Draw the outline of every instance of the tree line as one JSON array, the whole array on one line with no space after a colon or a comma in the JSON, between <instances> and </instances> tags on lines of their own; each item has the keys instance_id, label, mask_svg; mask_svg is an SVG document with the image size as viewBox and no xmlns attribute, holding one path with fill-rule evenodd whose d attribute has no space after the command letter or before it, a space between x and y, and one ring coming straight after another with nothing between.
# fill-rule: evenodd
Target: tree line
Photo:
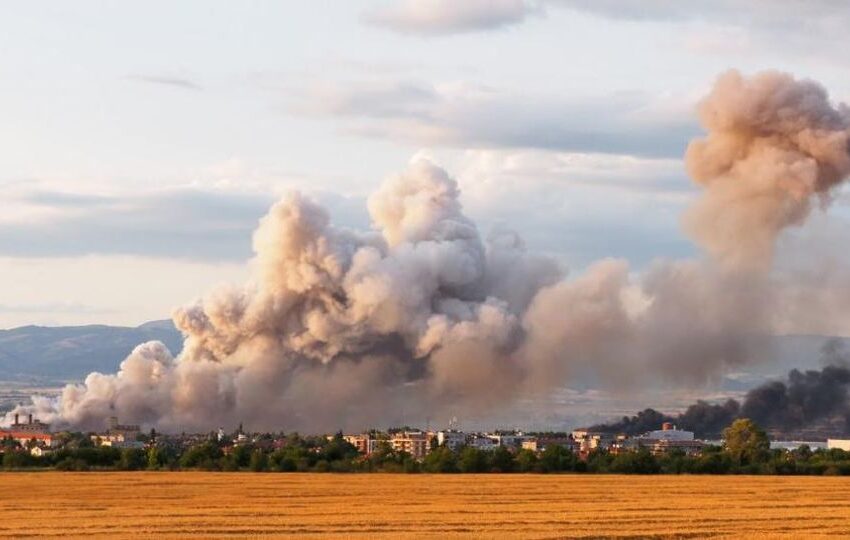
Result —
<instances>
[{"instance_id":1,"label":"tree line","mask_svg":"<svg viewBox=\"0 0 850 540\"><path fill-rule=\"evenodd\" d=\"M146 449L96 447L82 434L70 434L61 449L40 457L7 448L3 455L2 464L7 471L33 468L81 471L90 470L181 470L277 472L352 472L426 473L566 473L673 474L768 474L791 475L850 475L850 451L813 449L806 446L790 451L771 449L768 438L764 431L749 419L738 419L723 432L725 441L723 446L707 446L699 455L691 456L677 450L655 456L646 448L614 454L603 450L590 452L583 460L566 446L551 445L539 453L524 449L513 451L503 447L486 451L467 446L454 451L445 446L436 446L419 462L407 453L393 450L387 441L369 456L363 456L338 433L332 437L303 437L297 434L289 434L279 449L265 449L269 445L253 444L230 446L221 443L213 437L183 450L169 445L151 445Z\"/></svg>"}]
</instances>

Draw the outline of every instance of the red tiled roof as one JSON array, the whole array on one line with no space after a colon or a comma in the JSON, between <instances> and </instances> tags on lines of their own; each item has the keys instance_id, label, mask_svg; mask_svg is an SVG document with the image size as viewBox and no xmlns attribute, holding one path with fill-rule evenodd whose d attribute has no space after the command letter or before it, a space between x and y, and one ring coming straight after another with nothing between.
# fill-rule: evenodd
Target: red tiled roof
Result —
<instances>
[{"instance_id":1,"label":"red tiled roof","mask_svg":"<svg viewBox=\"0 0 850 540\"><path fill-rule=\"evenodd\" d=\"M10 437L14 439L25 439L29 440L33 439L40 440L52 440L52 435L47 433L39 433L20 431L14 431L0 430L0 438L6 438Z\"/></svg>"}]
</instances>

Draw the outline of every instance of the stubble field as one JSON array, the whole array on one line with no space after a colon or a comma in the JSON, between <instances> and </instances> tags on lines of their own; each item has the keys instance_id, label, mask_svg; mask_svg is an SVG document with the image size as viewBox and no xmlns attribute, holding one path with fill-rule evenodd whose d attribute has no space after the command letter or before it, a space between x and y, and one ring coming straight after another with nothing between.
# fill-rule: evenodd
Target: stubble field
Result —
<instances>
[{"instance_id":1,"label":"stubble field","mask_svg":"<svg viewBox=\"0 0 850 540\"><path fill-rule=\"evenodd\" d=\"M850 536L850 479L834 477L634 476L590 475L452 475L186 473L46 473L0 473L0 537L81 537L199 537L294 535L310 538L334 536L348 538L450 537L527 538L620 537L688 538L721 537L809 538L819 536Z\"/></svg>"}]
</instances>

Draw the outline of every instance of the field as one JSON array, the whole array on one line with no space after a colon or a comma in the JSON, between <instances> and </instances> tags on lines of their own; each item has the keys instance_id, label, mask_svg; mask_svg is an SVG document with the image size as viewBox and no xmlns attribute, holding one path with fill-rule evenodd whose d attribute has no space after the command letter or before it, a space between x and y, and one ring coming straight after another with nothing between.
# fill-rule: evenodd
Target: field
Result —
<instances>
[{"instance_id":1,"label":"field","mask_svg":"<svg viewBox=\"0 0 850 540\"><path fill-rule=\"evenodd\" d=\"M171 537L193 535L199 538L234 536L297 535L304 537L484 537L515 538L632 537L682 538L695 537L735 537L794 538L850 534L850 479L835 477L634 476L578 475L361 475L194 473L46 473L0 473L0 537L53 536Z\"/></svg>"}]
</instances>

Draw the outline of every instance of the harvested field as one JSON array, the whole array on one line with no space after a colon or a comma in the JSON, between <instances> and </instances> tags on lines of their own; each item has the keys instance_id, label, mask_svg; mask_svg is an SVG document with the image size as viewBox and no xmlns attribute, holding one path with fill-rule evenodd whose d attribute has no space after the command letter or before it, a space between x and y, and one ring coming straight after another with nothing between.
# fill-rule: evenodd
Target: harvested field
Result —
<instances>
[{"instance_id":1,"label":"harvested field","mask_svg":"<svg viewBox=\"0 0 850 540\"><path fill-rule=\"evenodd\" d=\"M181 473L45 473L0 473L0 537L40 536L197 537L296 535L303 537L486 537L491 538L654 537L659 538L726 537L803 538L850 535L850 479L837 477L644 476L582 475L457 475Z\"/></svg>"}]
</instances>

